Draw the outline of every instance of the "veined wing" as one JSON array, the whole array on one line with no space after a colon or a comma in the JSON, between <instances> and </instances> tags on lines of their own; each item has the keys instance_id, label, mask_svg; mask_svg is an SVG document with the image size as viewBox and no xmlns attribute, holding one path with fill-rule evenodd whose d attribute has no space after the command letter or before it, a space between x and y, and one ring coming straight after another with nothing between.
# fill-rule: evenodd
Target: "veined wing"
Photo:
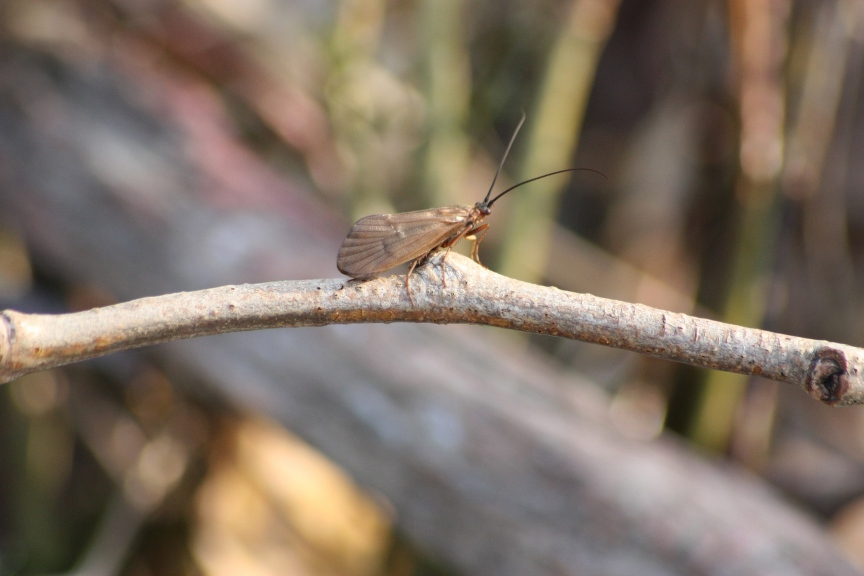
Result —
<instances>
[{"instance_id":1,"label":"veined wing","mask_svg":"<svg viewBox=\"0 0 864 576\"><path fill-rule=\"evenodd\" d=\"M419 258L440 245L464 225L471 211L470 207L455 206L393 214L372 215L360 219L351 228L338 253L337 268L343 273L356 279L367 279L378 275L400 264Z\"/></svg>"}]
</instances>

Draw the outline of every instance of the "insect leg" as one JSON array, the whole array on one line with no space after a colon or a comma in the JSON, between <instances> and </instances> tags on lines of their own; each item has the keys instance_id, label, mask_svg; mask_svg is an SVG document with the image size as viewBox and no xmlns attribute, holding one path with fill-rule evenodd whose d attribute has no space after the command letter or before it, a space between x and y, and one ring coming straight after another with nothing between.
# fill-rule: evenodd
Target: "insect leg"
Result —
<instances>
[{"instance_id":1,"label":"insect leg","mask_svg":"<svg viewBox=\"0 0 864 576\"><path fill-rule=\"evenodd\" d=\"M412 306L412 308L415 304L410 290L409 281L410 276L413 271L419 262L420 262L427 257L425 255L421 257L414 260L411 265L405 278L405 288Z\"/></svg>"},{"instance_id":2,"label":"insect leg","mask_svg":"<svg viewBox=\"0 0 864 576\"><path fill-rule=\"evenodd\" d=\"M442 259L441 262L442 286L446 287L446 273L445 266L447 257L448 257L452 247L452 245L447 247L447 250Z\"/></svg>"},{"instance_id":3,"label":"insect leg","mask_svg":"<svg viewBox=\"0 0 864 576\"><path fill-rule=\"evenodd\" d=\"M487 224L483 224L471 230L466 235L466 237L470 236L474 236L471 254L472 259L481 265L483 265L479 258L479 246L488 231L489 225Z\"/></svg>"}]
</instances>

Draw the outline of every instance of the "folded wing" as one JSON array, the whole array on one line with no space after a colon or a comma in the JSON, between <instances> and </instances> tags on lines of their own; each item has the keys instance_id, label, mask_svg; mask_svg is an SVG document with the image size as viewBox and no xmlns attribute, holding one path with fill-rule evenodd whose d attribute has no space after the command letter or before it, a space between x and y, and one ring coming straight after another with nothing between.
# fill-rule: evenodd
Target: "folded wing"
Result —
<instances>
[{"instance_id":1,"label":"folded wing","mask_svg":"<svg viewBox=\"0 0 864 576\"><path fill-rule=\"evenodd\" d=\"M394 214L371 215L360 219L353 225L341 247L337 259L337 268L344 274L357 279L366 279L374 277L400 264L416 259L429 253L450 238L463 227L470 213L470 207L449 207Z\"/></svg>"}]
</instances>

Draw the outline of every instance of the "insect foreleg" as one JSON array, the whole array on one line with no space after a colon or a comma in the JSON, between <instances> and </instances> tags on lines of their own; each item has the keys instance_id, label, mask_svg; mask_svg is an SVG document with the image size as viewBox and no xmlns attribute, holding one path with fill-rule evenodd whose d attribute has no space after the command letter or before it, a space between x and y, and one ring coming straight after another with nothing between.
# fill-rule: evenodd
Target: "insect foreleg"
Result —
<instances>
[{"instance_id":1,"label":"insect foreleg","mask_svg":"<svg viewBox=\"0 0 864 576\"><path fill-rule=\"evenodd\" d=\"M469 238L473 237L473 244L471 254L471 258L480 265L483 265L479 258L479 248L480 242L484 239L489 227L489 224L483 224L465 233L465 237Z\"/></svg>"}]
</instances>

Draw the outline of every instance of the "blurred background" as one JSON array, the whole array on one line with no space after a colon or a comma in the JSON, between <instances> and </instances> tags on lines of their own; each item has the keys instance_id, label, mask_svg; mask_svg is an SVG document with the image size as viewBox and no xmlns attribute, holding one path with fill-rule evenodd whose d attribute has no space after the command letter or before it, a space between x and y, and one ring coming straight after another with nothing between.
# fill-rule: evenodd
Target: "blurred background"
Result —
<instances>
[{"instance_id":1,"label":"blurred background","mask_svg":"<svg viewBox=\"0 0 864 576\"><path fill-rule=\"evenodd\" d=\"M472 0L332 0L4 0L0 5L0 307L39 313L74 311L140 297L238 283L337 277L336 252L353 219L367 214L473 203L483 198L522 111L528 115L498 187L569 166L598 170L551 177L518 189L496 204L480 256L491 269L514 278L794 335L864 347L864 163L864 97L864 4L856 0ZM368 325L234 334L163 345L25 377L0 389L0 574L853 574L864 567L864 410L828 409L785 384L692 368L582 343L462 326Z\"/></svg>"}]
</instances>

